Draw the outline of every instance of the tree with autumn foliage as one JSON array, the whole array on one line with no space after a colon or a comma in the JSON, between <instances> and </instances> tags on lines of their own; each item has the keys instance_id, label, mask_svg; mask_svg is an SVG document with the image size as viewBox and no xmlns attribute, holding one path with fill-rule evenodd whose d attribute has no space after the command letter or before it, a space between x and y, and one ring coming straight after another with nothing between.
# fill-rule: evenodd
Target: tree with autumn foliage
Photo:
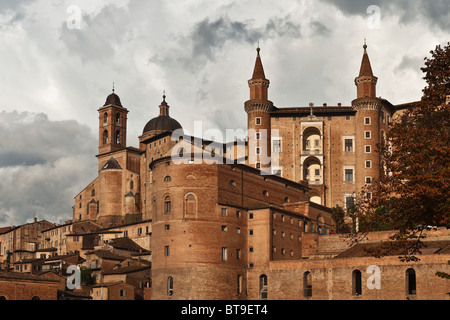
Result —
<instances>
[{"instance_id":1,"label":"tree with autumn foliage","mask_svg":"<svg viewBox=\"0 0 450 320\"><path fill-rule=\"evenodd\" d=\"M434 50L430 51L431 57L425 59L425 65L422 69L426 83L422 98L394 120L385 140L380 143L379 148L382 171L379 181L374 181L373 186L367 186L363 193L372 192L371 200L365 200L358 204L359 233L375 230L381 226L386 226L397 231L387 246L391 249L406 249L410 258L421 249L422 244L423 230L436 226L449 228L450 224L450 92L450 43L443 47L439 45Z\"/></svg>"}]
</instances>

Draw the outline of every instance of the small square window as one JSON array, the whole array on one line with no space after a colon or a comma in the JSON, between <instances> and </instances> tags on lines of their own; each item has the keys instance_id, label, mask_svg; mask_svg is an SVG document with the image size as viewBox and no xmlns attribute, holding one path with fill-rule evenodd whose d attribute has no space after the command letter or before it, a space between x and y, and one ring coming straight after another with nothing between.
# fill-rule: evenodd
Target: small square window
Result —
<instances>
[{"instance_id":1,"label":"small square window","mask_svg":"<svg viewBox=\"0 0 450 320\"><path fill-rule=\"evenodd\" d=\"M372 182L372 177L366 177L365 180L366 185L367 184L371 184Z\"/></svg>"},{"instance_id":2,"label":"small square window","mask_svg":"<svg viewBox=\"0 0 450 320\"><path fill-rule=\"evenodd\" d=\"M227 227L228 226L224 225L222 226L221 227L222 232L223 231L227 231Z\"/></svg>"},{"instance_id":3,"label":"small square window","mask_svg":"<svg viewBox=\"0 0 450 320\"><path fill-rule=\"evenodd\" d=\"M365 168L371 168L371 161L370 160L366 160L365 163Z\"/></svg>"},{"instance_id":4,"label":"small square window","mask_svg":"<svg viewBox=\"0 0 450 320\"><path fill-rule=\"evenodd\" d=\"M257 125L261 125L261 118L259 117L258 116L255 120L255 124Z\"/></svg>"},{"instance_id":5,"label":"small square window","mask_svg":"<svg viewBox=\"0 0 450 320\"><path fill-rule=\"evenodd\" d=\"M346 117L346 120L350 120L350 116L348 114Z\"/></svg>"}]
</instances>

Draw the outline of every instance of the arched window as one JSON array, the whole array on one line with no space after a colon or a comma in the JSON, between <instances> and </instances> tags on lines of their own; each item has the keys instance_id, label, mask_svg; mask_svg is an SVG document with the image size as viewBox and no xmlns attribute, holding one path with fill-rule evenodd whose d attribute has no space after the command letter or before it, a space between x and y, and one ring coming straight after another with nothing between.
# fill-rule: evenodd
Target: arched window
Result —
<instances>
[{"instance_id":1,"label":"arched window","mask_svg":"<svg viewBox=\"0 0 450 320\"><path fill-rule=\"evenodd\" d=\"M264 274L262 274L259 279L260 279L260 299L263 300L267 300L268 296L268 280L266 275Z\"/></svg>"},{"instance_id":2,"label":"arched window","mask_svg":"<svg viewBox=\"0 0 450 320\"><path fill-rule=\"evenodd\" d=\"M171 182L172 180L173 179L169 176L167 176L164 178L164 182Z\"/></svg>"},{"instance_id":3,"label":"arched window","mask_svg":"<svg viewBox=\"0 0 450 320\"><path fill-rule=\"evenodd\" d=\"M95 190L94 188L91 192L91 195L92 197L95 196Z\"/></svg>"},{"instance_id":4,"label":"arched window","mask_svg":"<svg viewBox=\"0 0 450 320\"><path fill-rule=\"evenodd\" d=\"M108 115L105 111L104 116L104 124L107 124L108 122Z\"/></svg>"},{"instance_id":5,"label":"arched window","mask_svg":"<svg viewBox=\"0 0 450 320\"><path fill-rule=\"evenodd\" d=\"M134 186L134 182L132 179L130 182L130 190L133 190Z\"/></svg>"},{"instance_id":6,"label":"arched window","mask_svg":"<svg viewBox=\"0 0 450 320\"><path fill-rule=\"evenodd\" d=\"M170 275L167 280L167 294L168 296L172 296L173 294L173 279Z\"/></svg>"},{"instance_id":7,"label":"arched window","mask_svg":"<svg viewBox=\"0 0 450 320\"><path fill-rule=\"evenodd\" d=\"M120 144L120 131L116 131L116 144Z\"/></svg>"},{"instance_id":8,"label":"arched window","mask_svg":"<svg viewBox=\"0 0 450 320\"><path fill-rule=\"evenodd\" d=\"M5 296L0 296L0 301L7 300Z\"/></svg>"},{"instance_id":9,"label":"arched window","mask_svg":"<svg viewBox=\"0 0 450 320\"><path fill-rule=\"evenodd\" d=\"M189 194L186 196L185 203L185 213L187 216L191 215L191 216L196 214L196 198L194 194Z\"/></svg>"},{"instance_id":10,"label":"arched window","mask_svg":"<svg viewBox=\"0 0 450 320\"><path fill-rule=\"evenodd\" d=\"M164 200L164 213L167 214L171 213L171 200L170 196L166 196Z\"/></svg>"},{"instance_id":11,"label":"arched window","mask_svg":"<svg viewBox=\"0 0 450 320\"><path fill-rule=\"evenodd\" d=\"M307 298L312 297L312 277L311 272L308 271L303 274L303 287L304 297Z\"/></svg>"},{"instance_id":12,"label":"arched window","mask_svg":"<svg viewBox=\"0 0 450 320\"><path fill-rule=\"evenodd\" d=\"M414 269L412 268L410 268L406 270L406 293L410 295L415 295L416 293L416 274Z\"/></svg>"},{"instance_id":13,"label":"arched window","mask_svg":"<svg viewBox=\"0 0 450 320\"><path fill-rule=\"evenodd\" d=\"M352 273L352 295L357 296L362 295L362 288L361 271L357 270L354 270Z\"/></svg>"},{"instance_id":14,"label":"arched window","mask_svg":"<svg viewBox=\"0 0 450 320\"><path fill-rule=\"evenodd\" d=\"M41 299L37 296L34 296L34 298L33 296L31 300L39 300Z\"/></svg>"},{"instance_id":15,"label":"arched window","mask_svg":"<svg viewBox=\"0 0 450 320\"><path fill-rule=\"evenodd\" d=\"M106 130L104 130L103 135L103 144L108 144L108 131Z\"/></svg>"},{"instance_id":16,"label":"arched window","mask_svg":"<svg viewBox=\"0 0 450 320\"><path fill-rule=\"evenodd\" d=\"M119 124L120 124L120 113L117 113L116 116L116 123Z\"/></svg>"}]
</instances>

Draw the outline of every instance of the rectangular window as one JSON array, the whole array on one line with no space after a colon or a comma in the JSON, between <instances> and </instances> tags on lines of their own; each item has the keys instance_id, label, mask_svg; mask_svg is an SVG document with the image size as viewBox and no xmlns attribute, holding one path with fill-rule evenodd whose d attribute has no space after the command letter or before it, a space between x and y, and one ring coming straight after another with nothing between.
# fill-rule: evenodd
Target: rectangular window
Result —
<instances>
[{"instance_id":1,"label":"rectangular window","mask_svg":"<svg viewBox=\"0 0 450 320\"><path fill-rule=\"evenodd\" d=\"M345 169L345 181L347 182L351 182L355 181L353 179L353 169Z\"/></svg>"},{"instance_id":2,"label":"rectangular window","mask_svg":"<svg viewBox=\"0 0 450 320\"><path fill-rule=\"evenodd\" d=\"M372 177L366 177L365 180L366 185L367 184L371 184L372 182Z\"/></svg>"},{"instance_id":3,"label":"rectangular window","mask_svg":"<svg viewBox=\"0 0 450 320\"><path fill-rule=\"evenodd\" d=\"M249 229L249 235L252 236L253 234L253 229Z\"/></svg>"},{"instance_id":4,"label":"rectangular window","mask_svg":"<svg viewBox=\"0 0 450 320\"><path fill-rule=\"evenodd\" d=\"M346 199L346 209L349 209L353 204L354 206L355 198L353 196L346 196L345 201Z\"/></svg>"},{"instance_id":5,"label":"rectangular window","mask_svg":"<svg viewBox=\"0 0 450 320\"><path fill-rule=\"evenodd\" d=\"M241 250L240 249L236 249L236 259L241 259Z\"/></svg>"},{"instance_id":6,"label":"rectangular window","mask_svg":"<svg viewBox=\"0 0 450 320\"><path fill-rule=\"evenodd\" d=\"M251 220L253 219L253 212L249 212L248 215L248 219Z\"/></svg>"},{"instance_id":7,"label":"rectangular window","mask_svg":"<svg viewBox=\"0 0 450 320\"><path fill-rule=\"evenodd\" d=\"M365 153L371 153L371 146L370 145L366 145L365 148Z\"/></svg>"},{"instance_id":8,"label":"rectangular window","mask_svg":"<svg viewBox=\"0 0 450 320\"><path fill-rule=\"evenodd\" d=\"M169 246L165 246L165 255L166 257L169 256Z\"/></svg>"},{"instance_id":9,"label":"rectangular window","mask_svg":"<svg viewBox=\"0 0 450 320\"><path fill-rule=\"evenodd\" d=\"M346 120L350 120L350 116L348 114L346 117Z\"/></svg>"},{"instance_id":10,"label":"rectangular window","mask_svg":"<svg viewBox=\"0 0 450 320\"><path fill-rule=\"evenodd\" d=\"M371 131L365 131L364 136L365 134L365 139L371 139Z\"/></svg>"},{"instance_id":11,"label":"rectangular window","mask_svg":"<svg viewBox=\"0 0 450 320\"><path fill-rule=\"evenodd\" d=\"M365 168L371 168L371 161L370 160L366 160L365 163Z\"/></svg>"},{"instance_id":12,"label":"rectangular window","mask_svg":"<svg viewBox=\"0 0 450 320\"><path fill-rule=\"evenodd\" d=\"M221 227L222 232L223 231L227 231L227 227L228 226L224 225L222 226Z\"/></svg>"},{"instance_id":13,"label":"rectangular window","mask_svg":"<svg viewBox=\"0 0 450 320\"><path fill-rule=\"evenodd\" d=\"M255 120L256 125L261 125L261 118L259 117L258 116Z\"/></svg>"},{"instance_id":14,"label":"rectangular window","mask_svg":"<svg viewBox=\"0 0 450 320\"><path fill-rule=\"evenodd\" d=\"M345 152L353 152L353 139L345 139Z\"/></svg>"},{"instance_id":15,"label":"rectangular window","mask_svg":"<svg viewBox=\"0 0 450 320\"><path fill-rule=\"evenodd\" d=\"M255 135L256 140L260 140L260 132L256 132L255 134L256 136Z\"/></svg>"},{"instance_id":16,"label":"rectangular window","mask_svg":"<svg viewBox=\"0 0 450 320\"><path fill-rule=\"evenodd\" d=\"M273 140L273 152L276 153L280 153L281 151L281 140Z\"/></svg>"},{"instance_id":17,"label":"rectangular window","mask_svg":"<svg viewBox=\"0 0 450 320\"><path fill-rule=\"evenodd\" d=\"M259 155L260 153L260 149L258 146L256 149L256 154Z\"/></svg>"},{"instance_id":18,"label":"rectangular window","mask_svg":"<svg viewBox=\"0 0 450 320\"><path fill-rule=\"evenodd\" d=\"M170 225L165 225L165 229L166 231L170 230Z\"/></svg>"},{"instance_id":19,"label":"rectangular window","mask_svg":"<svg viewBox=\"0 0 450 320\"><path fill-rule=\"evenodd\" d=\"M241 295L242 291L242 277L243 276L239 275L237 277L237 294L240 295Z\"/></svg>"},{"instance_id":20,"label":"rectangular window","mask_svg":"<svg viewBox=\"0 0 450 320\"><path fill-rule=\"evenodd\" d=\"M227 214L227 208L222 208L221 210L221 214L222 216L226 216Z\"/></svg>"},{"instance_id":21,"label":"rectangular window","mask_svg":"<svg viewBox=\"0 0 450 320\"><path fill-rule=\"evenodd\" d=\"M227 259L227 249L226 247L222 247L222 261L226 261Z\"/></svg>"},{"instance_id":22,"label":"rectangular window","mask_svg":"<svg viewBox=\"0 0 450 320\"><path fill-rule=\"evenodd\" d=\"M171 211L171 201L165 201L164 208L164 210L165 214L169 214Z\"/></svg>"},{"instance_id":23,"label":"rectangular window","mask_svg":"<svg viewBox=\"0 0 450 320\"><path fill-rule=\"evenodd\" d=\"M370 125L371 123L371 118L369 117L365 117L364 120L364 124L366 125Z\"/></svg>"}]
</instances>

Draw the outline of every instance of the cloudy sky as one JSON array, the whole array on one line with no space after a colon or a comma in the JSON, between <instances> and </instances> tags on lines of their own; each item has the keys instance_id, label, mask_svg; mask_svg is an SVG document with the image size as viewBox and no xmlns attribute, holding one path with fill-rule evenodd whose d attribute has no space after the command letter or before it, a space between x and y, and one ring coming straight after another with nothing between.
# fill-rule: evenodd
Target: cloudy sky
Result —
<instances>
[{"instance_id":1,"label":"cloudy sky","mask_svg":"<svg viewBox=\"0 0 450 320\"><path fill-rule=\"evenodd\" d=\"M197 0L150 1L137 0L0 0L0 227L30 222L35 217L59 223L71 218L73 197L97 176L96 162L98 119L97 109L102 106L114 83L123 105L129 109L128 128L128 146L138 146L138 138L146 122L157 115L162 92L166 90L171 115L192 133L195 121L202 121L203 129L246 128L246 117L243 106L249 95L247 81L252 75L258 41L266 75L271 81L269 96L276 106L307 106L309 102L350 105L356 94L354 79L359 71L365 37L374 73L379 78L377 94L396 104L418 100L424 86L421 70L423 60L436 45L449 41L450 13L448 0L354 0L201 1Z\"/></svg>"}]
</instances>

